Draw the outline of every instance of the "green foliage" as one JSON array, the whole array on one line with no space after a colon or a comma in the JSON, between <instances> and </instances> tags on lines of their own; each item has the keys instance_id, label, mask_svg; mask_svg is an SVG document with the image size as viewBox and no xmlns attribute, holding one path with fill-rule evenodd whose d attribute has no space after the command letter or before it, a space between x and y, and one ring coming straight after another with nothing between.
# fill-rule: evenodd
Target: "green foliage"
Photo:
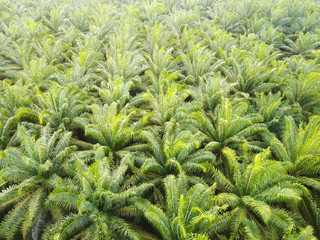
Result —
<instances>
[{"instance_id":1,"label":"green foliage","mask_svg":"<svg viewBox=\"0 0 320 240\"><path fill-rule=\"evenodd\" d=\"M96 161L88 167L82 161L77 161L75 165L75 181L71 183L59 186L49 195L49 206L59 206L77 210L76 213L67 216L60 222L54 225L45 235L45 239L69 239L72 237L76 239L90 238L99 239L113 239L116 237L120 237L124 239L132 239L137 240L141 238L123 218L129 216L137 214L135 209L130 208L128 200L136 196L141 196L153 185L145 183L139 186L135 186L125 189L122 188L125 180L125 175L132 164L132 160L128 157L123 158L116 169L106 158L101 159L101 153L97 149Z\"/></svg>"},{"instance_id":2,"label":"green foliage","mask_svg":"<svg viewBox=\"0 0 320 240\"><path fill-rule=\"evenodd\" d=\"M263 239L263 224L267 227L275 228L279 235L285 235L291 233L296 227L294 221L295 217L294 213L277 207L277 204L285 203L289 205L294 205L301 201L303 191L299 185L286 181L285 173L285 168L281 163L268 160L269 149L255 156L252 163L244 167L238 161L234 151L230 149L224 149L223 153L226 163L226 175L222 174L219 170L214 170L213 175L214 180L218 182L218 187L223 191L215 196L214 200L217 205L221 205L228 204L230 207L228 211L221 216L221 225L214 226L210 231L217 232L228 229L231 239L236 239L240 235L254 235L259 236L255 238ZM281 222L277 219L282 219Z\"/></svg>"},{"instance_id":3,"label":"green foliage","mask_svg":"<svg viewBox=\"0 0 320 240\"><path fill-rule=\"evenodd\" d=\"M215 185L210 187L201 184L197 184L189 190L187 190L187 185L185 181L185 177L182 173L177 180L173 175L170 175L164 179L164 183L166 196L166 208L163 210L146 200L139 198L132 201L136 208L141 211L147 220L154 225L154 226L164 239L172 240L175 239L179 240L188 239L208 239L205 234L212 224L213 225L215 220L223 208L213 206L213 197L215 189Z\"/></svg>"},{"instance_id":4,"label":"green foliage","mask_svg":"<svg viewBox=\"0 0 320 240\"><path fill-rule=\"evenodd\" d=\"M320 239L320 233L320 21L320 6L317 0L237 0L223 1L201 0L80 0L20 0L12 1L0 0L0 240L74 239L197 240L222 239Z\"/></svg>"},{"instance_id":5,"label":"green foliage","mask_svg":"<svg viewBox=\"0 0 320 240\"><path fill-rule=\"evenodd\" d=\"M72 154L75 150L75 146L70 146L71 133L62 133L58 131L52 134L48 125L41 132L41 136L37 139L28 132L27 129L21 126L18 130L18 137L21 142L20 147L8 148L4 151L4 155L1 160L1 173L0 178L7 188L0 193L0 202L1 210L5 215L1 223L1 235L9 239L13 239L20 228L24 238L29 238L31 232L41 232L44 230L34 228L43 228L43 224L35 224L43 218L44 204L51 190L58 186L66 175L63 167L72 160ZM45 210L46 211L54 211L54 208Z\"/></svg>"},{"instance_id":6,"label":"green foliage","mask_svg":"<svg viewBox=\"0 0 320 240\"><path fill-rule=\"evenodd\" d=\"M252 114L244 115L247 110L248 106L244 101L233 106L228 99L223 99L219 107L215 109L215 112L208 112L207 117L205 112L199 112L192 114L193 123L205 136L205 141L207 142L206 149L216 152L221 153L222 149L226 147L232 148L240 150L244 144L252 150L260 150L259 145L257 145L255 141L250 141L254 135L267 131L266 126L260 123L264 120L260 114Z\"/></svg>"}]
</instances>

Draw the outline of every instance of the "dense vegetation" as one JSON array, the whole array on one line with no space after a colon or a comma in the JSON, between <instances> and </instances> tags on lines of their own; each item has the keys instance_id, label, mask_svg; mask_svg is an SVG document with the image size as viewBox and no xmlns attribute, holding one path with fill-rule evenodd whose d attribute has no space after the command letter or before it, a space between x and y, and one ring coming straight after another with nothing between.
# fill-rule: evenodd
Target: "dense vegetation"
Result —
<instances>
[{"instance_id":1,"label":"dense vegetation","mask_svg":"<svg viewBox=\"0 0 320 240\"><path fill-rule=\"evenodd\" d=\"M0 239L89 239L180 240L237 239L320 239L320 4L311 0L239 0L225 1L197 0L117 1L95 0L0 0Z\"/></svg>"}]
</instances>

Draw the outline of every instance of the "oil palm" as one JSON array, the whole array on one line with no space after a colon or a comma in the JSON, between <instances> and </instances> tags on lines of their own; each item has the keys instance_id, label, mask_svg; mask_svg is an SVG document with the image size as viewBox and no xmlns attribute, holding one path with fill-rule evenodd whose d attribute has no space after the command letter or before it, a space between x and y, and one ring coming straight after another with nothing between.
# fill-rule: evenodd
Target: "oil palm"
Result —
<instances>
[{"instance_id":1,"label":"oil palm","mask_svg":"<svg viewBox=\"0 0 320 240\"><path fill-rule=\"evenodd\" d=\"M4 150L15 142L17 142L17 128L20 122L21 123L25 123L25 121L29 122L32 121L37 122L37 115L29 109L28 108L20 107L20 108L16 110L14 115L10 117L5 117L5 114L4 114L0 112L0 150Z\"/></svg>"},{"instance_id":2,"label":"oil palm","mask_svg":"<svg viewBox=\"0 0 320 240\"><path fill-rule=\"evenodd\" d=\"M275 94L269 93L266 96L263 92L259 94L255 100L256 102L256 110L264 119L263 123L264 122L270 131L275 132L273 133L278 133L278 130L283 127L284 123L284 117L287 115L293 115L297 112L299 112L299 108L298 108L294 106L290 106L288 100L283 100L283 97L282 97L280 92L279 92Z\"/></svg>"},{"instance_id":3,"label":"oil palm","mask_svg":"<svg viewBox=\"0 0 320 240\"><path fill-rule=\"evenodd\" d=\"M169 74L164 70L161 75L159 81L153 74L149 75L152 82L152 86L150 87L150 91L142 93L133 98L130 104L144 110L139 112L141 116L139 123L141 127L145 126L152 125L156 127L160 132L163 131L165 123L169 122L171 120L178 120L186 116L190 112L194 111L194 109L199 109L199 105L193 104L189 104L185 103L185 99L189 96L189 92L180 85L173 82L176 77L176 74ZM149 111L146 113L145 108Z\"/></svg>"},{"instance_id":4,"label":"oil palm","mask_svg":"<svg viewBox=\"0 0 320 240\"><path fill-rule=\"evenodd\" d=\"M146 53L145 56L147 63L149 66L149 70L153 72L155 76L159 77L162 70L166 69L169 72L171 72L177 67L178 61L172 54L173 50L173 48L166 49L162 48L161 48L156 44L154 45L152 54L150 54Z\"/></svg>"},{"instance_id":5,"label":"oil palm","mask_svg":"<svg viewBox=\"0 0 320 240\"><path fill-rule=\"evenodd\" d=\"M133 216L137 214L134 208L130 207L129 200L134 197L143 195L153 185L147 184L143 184L139 186L135 186L124 189L123 185L126 179L126 175L133 163L129 157L124 157L118 166L114 166L107 158L103 158L103 154L97 153L97 160L88 167L82 161L77 161L76 165L74 168L75 174L73 182L67 185L63 185L57 188L50 194L48 204L64 208L68 208L73 211L60 222L54 225L45 235L45 239L55 239L59 240L70 239L115 239L117 238L138 240L142 238L125 219L128 216Z\"/></svg>"},{"instance_id":6,"label":"oil palm","mask_svg":"<svg viewBox=\"0 0 320 240\"><path fill-rule=\"evenodd\" d=\"M94 103L91 107L92 113L93 113L92 118L89 123L84 122L81 118L79 119L85 127L85 134L97 143L104 147L106 153L112 158L116 160L124 154L129 150L134 139L134 133L131 127L130 119L131 115L126 115L123 113L119 113L118 106L114 101L111 105L100 106Z\"/></svg>"},{"instance_id":7,"label":"oil palm","mask_svg":"<svg viewBox=\"0 0 320 240\"><path fill-rule=\"evenodd\" d=\"M20 147L11 147L6 149L1 163L1 181L4 181L7 187L0 194L0 201L1 211L7 211L4 218L1 223L1 235L12 240L20 229L25 239L30 237L32 233L34 239L40 239L43 228L43 222L46 217L50 216L50 211L54 211L54 208L46 209L44 204L50 192L53 188L57 187L65 176L64 166L72 160L72 153L76 150L75 146L70 146L71 133L65 133L63 134L59 131L52 134L49 126L44 127L38 139L28 133L27 129L21 126L18 130L18 136L21 142Z\"/></svg>"},{"instance_id":8,"label":"oil palm","mask_svg":"<svg viewBox=\"0 0 320 240\"><path fill-rule=\"evenodd\" d=\"M307 34L299 33L296 37L296 41L294 41L288 38L284 40L284 45L280 47L281 50L286 52L288 56L289 55L300 55L306 57L304 58L308 58L312 57L311 53L320 47L320 41L319 36L308 33Z\"/></svg>"},{"instance_id":9,"label":"oil palm","mask_svg":"<svg viewBox=\"0 0 320 240\"><path fill-rule=\"evenodd\" d=\"M58 74L57 79L60 84L66 84L70 83L75 85L79 88L88 89L95 84L99 83L102 79L98 75L99 70L99 66L104 59L103 53L95 51L91 49L87 49L79 52L75 54L69 58L73 57L71 65L67 70L62 73Z\"/></svg>"},{"instance_id":10,"label":"oil palm","mask_svg":"<svg viewBox=\"0 0 320 240\"><path fill-rule=\"evenodd\" d=\"M119 77L115 79L112 79L110 75L107 81L102 81L100 87L96 86L93 86L93 89L96 89L98 92L102 102L106 104L110 105L114 102L118 103L119 109L125 108L123 107L128 103L131 98L130 94L130 90L134 87L134 83L131 81L124 82L126 81L123 78Z\"/></svg>"},{"instance_id":11,"label":"oil palm","mask_svg":"<svg viewBox=\"0 0 320 240\"><path fill-rule=\"evenodd\" d=\"M142 6L142 15L144 20L147 24L149 26L153 26L160 22L161 22L163 16L167 11L165 7L162 3L158 2L152 2L146 1Z\"/></svg>"},{"instance_id":12,"label":"oil palm","mask_svg":"<svg viewBox=\"0 0 320 240\"><path fill-rule=\"evenodd\" d=\"M271 84L270 78L271 79L276 69L268 66L258 59L249 55L244 50L233 49L229 57L224 59L226 63L222 65L221 69L223 73L226 77L228 81L237 84L235 87L238 91L252 95L256 92L264 90L268 90L277 85L278 84ZM244 42L250 42L249 40Z\"/></svg>"},{"instance_id":13,"label":"oil palm","mask_svg":"<svg viewBox=\"0 0 320 240\"><path fill-rule=\"evenodd\" d=\"M52 84L48 92L43 92L38 89L37 92L38 106L37 104L36 110L39 114L39 118L40 124L45 124L50 123L51 127L57 129L61 128L71 130L76 127L74 120L82 114L82 113L89 112L88 106L93 102L91 98L84 93L81 89L76 88L72 85L68 85L60 86L57 84Z\"/></svg>"},{"instance_id":14,"label":"oil palm","mask_svg":"<svg viewBox=\"0 0 320 240\"><path fill-rule=\"evenodd\" d=\"M3 81L0 88L0 91L2 94L0 98L0 149L4 150L15 134L18 123L22 121L22 119L26 120L28 115L35 121L36 115L31 114L33 113L26 108L32 106L32 101L29 96L30 90L26 87L21 86L17 85L11 85L7 82Z\"/></svg>"},{"instance_id":15,"label":"oil palm","mask_svg":"<svg viewBox=\"0 0 320 240\"><path fill-rule=\"evenodd\" d=\"M167 26L163 24L160 23L152 26L148 25L145 25L143 30L142 31L142 47L144 51L153 56L154 48L157 47L160 49L170 46L173 43L170 43L171 38L170 33Z\"/></svg>"},{"instance_id":16,"label":"oil palm","mask_svg":"<svg viewBox=\"0 0 320 240\"><path fill-rule=\"evenodd\" d=\"M318 197L319 196L315 193L320 191L320 183L318 179L318 174L320 170L320 150L319 152L320 144L320 120L319 116L313 116L304 128L301 124L298 129L292 117L290 116L285 118L285 129L283 133L282 141L281 141L275 137L270 136L266 136L266 139L270 144L274 154L279 160L285 162L287 165L288 174L292 176L292 181L296 182L305 186L310 189L307 197L303 199L303 203L299 207L301 213L305 218L309 222L313 225L318 235L319 234L318 227L320 223L320 211L316 204Z\"/></svg>"},{"instance_id":17,"label":"oil palm","mask_svg":"<svg viewBox=\"0 0 320 240\"><path fill-rule=\"evenodd\" d=\"M136 208L142 212L144 217L148 220L162 237L163 239L172 240L183 240L187 239L202 240L210 239L206 234L208 227L213 224L213 223L223 208L219 207L212 207L215 188L215 186L208 187L201 184L197 184L188 191L184 176L176 178L172 175L170 175L164 179L164 185L166 197L165 209L162 209L158 206L153 204L147 200L141 198L137 198L131 201Z\"/></svg>"},{"instance_id":18,"label":"oil palm","mask_svg":"<svg viewBox=\"0 0 320 240\"><path fill-rule=\"evenodd\" d=\"M181 58L185 68L187 80L196 85L201 84L205 81L205 78L212 77L217 69L223 62L223 61L214 58L214 53L211 52L204 47L203 48L200 44L196 44L198 45L192 46L188 50L187 54L181 54Z\"/></svg>"},{"instance_id":19,"label":"oil palm","mask_svg":"<svg viewBox=\"0 0 320 240\"><path fill-rule=\"evenodd\" d=\"M111 52L110 55L107 55L107 61L105 62L101 62L100 65L99 71L105 71L106 68L109 74L110 73L113 78L117 78L120 77L127 81L133 80L143 73L143 72L146 68L145 64L144 59L141 54L133 51L127 51L122 54L118 53L118 50L114 50L115 52L116 53Z\"/></svg>"},{"instance_id":20,"label":"oil palm","mask_svg":"<svg viewBox=\"0 0 320 240\"><path fill-rule=\"evenodd\" d=\"M194 134L188 130L184 130L181 125L173 120L165 124L165 129L163 135L160 136L150 128L148 131L142 131L141 136L147 143L146 155L138 172L137 175L154 183L157 187L160 186L162 179L171 174L178 175L181 173L188 174L187 181L194 184L199 182L204 183L204 180L198 177L199 176L207 171L215 161L215 156L210 151L206 151L200 148L203 140L199 134L200 133Z\"/></svg>"},{"instance_id":21,"label":"oil palm","mask_svg":"<svg viewBox=\"0 0 320 240\"><path fill-rule=\"evenodd\" d=\"M204 110L205 111L213 111L218 107L221 102L222 98L227 98L235 84L231 84L226 81L222 76L218 76L214 77L210 77L206 79L206 81L201 84L197 86L191 86L189 87L190 91L190 95L194 101L197 101L201 103Z\"/></svg>"},{"instance_id":22,"label":"oil palm","mask_svg":"<svg viewBox=\"0 0 320 240\"><path fill-rule=\"evenodd\" d=\"M307 116L312 112L313 108L320 106L320 98L318 86L319 86L319 74L315 72L312 72L306 76L300 75L297 77L293 76L286 79L285 83L286 87L284 91L284 95L288 98L291 104L298 104L301 108L303 114Z\"/></svg>"},{"instance_id":23,"label":"oil palm","mask_svg":"<svg viewBox=\"0 0 320 240\"><path fill-rule=\"evenodd\" d=\"M208 112L208 115L202 112L198 112L191 114L191 121L195 127L199 129L205 135L206 149L216 152L220 154L223 148L228 147L237 150L241 150L243 143L247 143L250 149L259 151L261 150L259 142L255 142L253 137L258 133L265 132L267 131L266 126L261 123L263 120L262 116L258 114L245 114L248 107L247 103L241 102L233 106L227 98L223 98L220 106L216 108L215 112Z\"/></svg>"},{"instance_id":24,"label":"oil palm","mask_svg":"<svg viewBox=\"0 0 320 240\"><path fill-rule=\"evenodd\" d=\"M226 164L225 176L220 170L214 170L213 174L213 178L217 183L217 187L221 192L212 198L219 207L225 204L229 206L228 211L222 214L218 224L214 225L207 233L212 234L222 232L226 232L231 239L237 239L254 232L258 239L262 239L264 227L269 226L276 228L278 236L285 236L296 230L294 226L299 226L298 217L294 214L293 209L284 209L279 206L284 203L289 206L298 204L302 199L304 191L302 186L285 180L286 167L281 163L268 160L269 150L258 154L254 157L253 162L247 165L239 163L234 151L226 147L223 151Z\"/></svg>"}]
</instances>

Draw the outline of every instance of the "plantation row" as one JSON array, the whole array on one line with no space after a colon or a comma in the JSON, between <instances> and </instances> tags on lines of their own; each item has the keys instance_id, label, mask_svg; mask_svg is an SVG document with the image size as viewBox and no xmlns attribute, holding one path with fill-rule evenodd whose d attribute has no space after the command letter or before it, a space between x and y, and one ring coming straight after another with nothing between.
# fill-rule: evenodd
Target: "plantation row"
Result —
<instances>
[{"instance_id":1,"label":"plantation row","mask_svg":"<svg viewBox=\"0 0 320 240\"><path fill-rule=\"evenodd\" d=\"M236 0L224 1L199 0L115 1L93 0L0 0L0 239L7 240L127 239L142 240L155 240L264 239L307 240L320 239L320 4L311 0Z\"/></svg>"}]
</instances>

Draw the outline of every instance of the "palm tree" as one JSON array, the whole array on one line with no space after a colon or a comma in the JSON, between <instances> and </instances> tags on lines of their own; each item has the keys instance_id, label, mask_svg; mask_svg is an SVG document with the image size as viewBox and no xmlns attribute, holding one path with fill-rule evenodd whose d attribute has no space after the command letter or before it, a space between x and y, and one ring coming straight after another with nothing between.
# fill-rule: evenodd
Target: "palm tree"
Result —
<instances>
[{"instance_id":1,"label":"palm tree","mask_svg":"<svg viewBox=\"0 0 320 240\"><path fill-rule=\"evenodd\" d=\"M191 47L188 50L187 54L181 54L181 58L184 65L184 69L186 72L186 79L192 83L196 85L204 83L206 78L212 77L219 66L222 65L223 61L214 58L214 55L215 54L198 44Z\"/></svg>"},{"instance_id":2,"label":"palm tree","mask_svg":"<svg viewBox=\"0 0 320 240\"><path fill-rule=\"evenodd\" d=\"M14 129L17 125L17 119L14 117L12 117L8 119L1 118L0 121L0 151L6 149L7 145L8 146L12 136L12 129Z\"/></svg>"},{"instance_id":3,"label":"palm tree","mask_svg":"<svg viewBox=\"0 0 320 240\"><path fill-rule=\"evenodd\" d=\"M31 106L32 104L31 92L29 88L27 86L16 84L18 85L12 85L5 81L2 81L0 87L1 94L0 99L0 107L1 115L8 116L6 117L11 117L15 115L17 110L20 108L24 107L26 108Z\"/></svg>"},{"instance_id":4,"label":"palm tree","mask_svg":"<svg viewBox=\"0 0 320 240\"><path fill-rule=\"evenodd\" d=\"M299 207L301 213L305 218L309 222L313 225L318 235L320 234L318 230L320 225L320 211L316 203L318 200L318 194L314 193L320 191L320 182L318 179L318 174L320 170L320 116L313 116L304 128L301 124L298 129L292 117L290 116L285 118L285 129L283 133L282 141L272 136L265 136L265 139L271 147L275 156L281 161L286 162L288 174L292 176L293 181L303 185L310 189L308 197L303 199L303 203Z\"/></svg>"},{"instance_id":5,"label":"palm tree","mask_svg":"<svg viewBox=\"0 0 320 240\"><path fill-rule=\"evenodd\" d=\"M80 89L76 88L72 85L68 85L60 86L57 84L52 84L48 92L44 93L38 89L37 92L38 105L36 107L39 114L39 120L40 124L45 124L50 123L50 126L56 129L61 128L67 130L72 130L78 127L75 121L78 116L79 118L81 114L89 111L88 105L92 104L92 99L88 96Z\"/></svg>"},{"instance_id":6,"label":"palm tree","mask_svg":"<svg viewBox=\"0 0 320 240\"><path fill-rule=\"evenodd\" d=\"M206 41L208 41L209 46L212 51L216 53L215 56L220 59L224 59L226 55L230 54L231 49L235 47L236 45L237 40L231 36L233 35L231 34L221 30L216 27L218 29L213 28L210 24L204 33L204 34L208 35L208 38L206 38ZM211 30L215 29L214 30L214 31Z\"/></svg>"},{"instance_id":7,"label":"palm tree","mask_svg":"<svg viewBox=\"0 0 320 240\"><path fill-rule=\"evenodd\" d=\"M296 41L294 41L288 38L284 40L284 45L280 47L281 50L287 52L287 55L300 55L305 57L306 58L311 58L312 56L311 52L320 47L320 41L319 36L308 33L304 34L301 32L298 34L296 34Z\"/></svg>"},{"instance_id":8,"label":"palm tree","mask_svg":"<svg viewBox=\"0 0 320 240\"><path fill-rule=\"evenodd\" d=\"M133 9L123 7L124 11L127 13L119 16L116 21L114 30L115 34L109 36L108 41L107 47L105 52L106 56L106 62L102 62L100 65L100 71L106 71L111 74L112 78L122 77L126 81L132 81L139 78L142 74L146 68L145 62L140 50L138 47L140 43L138 34L141 27L137 23L133 16L137 14Z\"/></svg>"},{"instance_id":9,"label":"palm tree","mask_svg":"<svg viewBox=\"0 0 320 240\"><path fill-rule=\"evenodd\" d=\"M146 150L145 156L141 162L142 165L137 174L138 177L145 178L154 183L156 187L160 187L162 179L171 174L178 175L182 173L188 174L187 181L190 183L195 184L199 182L205 183L204 179L199 178L200 174L204 174L211 166L215 161L215 156L210 151L206 151L200 148L203 140L198 134L193 134L188 130L183 130L179 123L172 121L166 123L164 132L162 136L160 136L150 128L149 131L142 131L141 136L147 143L148 148Z\"/></svg>"},{"instance_id":10,"label":"palm tree","mask_svg":"<svg viewBox=\"0 0 320 240\"><path fill-rule=\"evenodd\" d=\"M152 54L153 56L154 48L157 47L160 49L169 49L171 48L167 48L173 44L169 42L171 38L170 33L167 26L163 24L160 23L155 25L149 26L151 25L145 25L143 30L142 31L143 37L142 46L143 50L151 56Z\"/></svg>"},{"instance_id":11,"label":"palm tree","mask_svg":"<svg viewBox=\"0 0 320 240\"><path fill-rule=\"evenodd\" d=\"M52 9L46 17L42 19L43 24L49 28L51 32L52 32L57 35L62 31L63 30L61 30L66 22L64 16L66 13L66 8L64 8L61 6L57 6L57 8L56 9Z\"/></svg>"},{"instance_id":12,"label":"palm tree","mask_svg":"<svg viewBox=\"0 0 320 240\"><path fill-rule=\"evenodd\" d=\"M138 115L140 119L139 124L140 128L145 127L143 126L153 125L159 132L163 132L165 124L173 119L173 120L177 120L181 119L186 116L191 112L195 110L199 109L199 105L194 104L190 103L185 103L185 101L189 95L189 92L180 85L173 82L176 77L176 74L168 74L164 71L163 78L158 79L151 75L150 76L152 82L152 86L150 88L150 92L145 92L140 94L133 98L130 104L133 106L139 107L142 111L137 112L141 115Z\"/></svg>"},{"instance_id":13,"label":"palm tree","mask_svg":"<svg viewBox=\"0 0 320 240\"><path fill-rule=\"evenodd\" d=\"M160 22L162 20L164 13L168 12L167 11L167 10L163 4L159 2L152 2L146 1L142 6L142 14L141 14L146 25L151 26L153 26Z\"/></svg>"},{"instance_id":14,"label":"palm tree","mask_svg":"<svg viewBox=\"0 0 320 240\"><path fill-rule=\"evenodd\" d=\"M147 67L145 63L144 59L141 54L138 53L133 51L132 52L128 51L127 51L122 54L117 52L120 50L115 49L114 52L110 52L110 55L107 55L107 61L105 62L101 62L100 65L99 71L103 72L103 71L107 70L108 74L109 72L113 78L117 78L120 77L124 79L126 81L138 81L135 79L139 79L139 77L144 71Z\"/></svg>"},{"instance_id":15,"label":"palm tree","mask_svg":"<svg viewBox=\"0 0 320 240\"><path fill-rule=\"evenodd\" d=\"M260 144L259 142L255 142L253 137L258 133L264 132L268 131L265 125L261 123L263 120L262 116L258 114L250 114L244 115L248 107L244 102L239 103L233 106L227 98L223 98L220 105L215 112L208 112L208 117L204 112L199 112L191 114L192 119L191 120L194 126L200 130L204 134L206 143L205 149L213 151L218 153L221 158L221 152L223 148L228 147L240 151L244 143L246 143L248 148L254 150L261 151Z\"/></svg>"},{"instance_id":16,"label":"palm tree","mask_svg":"<svg viewBox=\"0 0 320 240\"><path fill-rule=\"evenodd\" d=\"M287 63L287 68L285 72L284 70L285 75L291 75L295 78L298 78L303 76L305 77L309 75L310 73L319 71L319 66L316 61L308 59L304 59L303 57L299 56L291 56L290 58L286 58L285 60ZM313 52L313 53L316 59L317 53L317 51Z\"/></svg>"},{"instance_id":17,"label":"palm tree","mask_svg":"<svg viewBox=\"0 0 320 240\"><path fill-rule=\"evenodd\" d=\"M30 46L30 42L25 39L20 39L20 41L14 41L11 39L4 39L7 41L3 42L3 43L5 47L1 50L0 54L4 59L3 63L1 65L1 71L3 71L4 76L14 80L16 81L20 79L21 75L20 70L28 66L29 62L32 60L32 56L33 50L31 44Z\"/></svg>"},{"instance_id":18,"label":"palm tree","mask_svg":"<svg viewBox=\"0 0 320 240\"><path fill-rule=\"evenodd\" d=\"M141 196L153 185L145 183L139 186L134 186L127 188L123 188L127 174L133 163L131 158L127 156L121 159L120 165L115 166L107 158L103 158L103 154L98 152L96 161L88 167L83 162L78 160L75 166L74 181L68 184L59 186L49 195L49 205L70 209L73 212L68 215L60 222L54 225L45 235L45 239L65 240L70 238L75 239L131 239L138 240L142 238L124 218L136 215L134 208L130 207L129 200L134 197Z\"/></svg>"},{"instance_id":19,"label":"palm tree","mask_svg":"<svg viewBox=\"0 0 320 240\"><path fill-rule=\"evenodd\" d=\"M59 68L63 67L63 63L68 60L68 55L72 54L71 46L66 44L64 44L63 40L60 38L53 38L53 37L49 39L43 39L42 41L38 42L32 43L32 45L35 50L37 55L41 58L41 57L45 57L45 59L48 63L50 65L54 65L59 67Z\"/></svg>"},{"instance_id":20,"label":"palm tree","mask_svg":"<svg viewBox=\"0 0 320 240\"><path fill-rule=\"evenodd\" d=\"M49 126L44 127L38 139L31 135L23 126L18 127L18 136L21 142L20 147L11 147L6 149L1 163L1 180L5 182L6 189L2 190L0 194L0 205L2 213L6 215L0 225L0 232L2 236L13 240L20 228L24 238L30 238L31 233L34 239L40 239L43 228L43 220L50 218L51 212L55 210L54 208L46 209L44 204L50 192L54 188L58 186L66 175L64 171L64 166L72 160L72 153L76 150L76 146L70 146L71 133L64 133L63 136L60 130L52 134Z\"/></svg>"},{"instance_id":21,"label":"palm tree","mask_svg":"<svg viewBox=\"0 0 320 240\"><path fill-rule=\"evenodd\" d=\"M258 154L254 157L253 162L247 165L238 162L235 152L228 148L224 148L223 153L226 164L226 172L225 176L220 170L214 170L213 174L213 178L217 183L217 187L221 192L212 198L217 206L229 205L228 209L217 220L218 223L208 230L208 234L214 234L224 232L232 239L237 239L243 237L250 239L249 235L256 236L256 239L264 239L263 236L265 227L271 227L276 230L278 236L285 236L295 231L295 227L300 225L298 218L291 209L281 208L283 202L288 206L297 204L302 200L303 194L303 188L299 185L287 181L285 176L286 168L282 163L268 160L269 150Z\"/></svg>"},{"instance_id":22,"label":"palm tree","mask_svg":"<svg viewBox=\"0 0 320 240\"><path fill-rule=\"evenodd\" d=\"M71 63L72 64L66 64L68 67L64 72L56 74L55 76L57 80L61 85L70 84L77 86L79 88L89 91L91 86L98 83L103 80L99 76L99 71L101 63L104 58L103 53L95 51L91 49L87 49L76 54L73 53L71 56L66 56ZM70 61L69 58L73 58Z\"/></svg>"},{"instance_id":23,"label":"palm tree","mask_svg":"<svg viewBox=\"0 0 320 240\"><path fill-rule=\"evenodd\" d=\"M89 15L88 13L89 9L85 8L84 8L80 10L76 9L74 12L70 11L74 14L71 14L69 22L77 29L84 33L88 31L89 31L89 24L88 19L87 19Z\"/></svg>"},{"instance_id":24,"label":"palm tree","mask_svg":"<svg viewBox=\"0 0 320 240\"><path fill-rule=\"evenodd\" d=\"M221 211L222 207L212 207L215 186L208 187L201 184L197 184L189 190L187 190L187 185L185 181L185 176L182 175L176 179L174 175L170 175L164 179L164 184L166 196L165 209L162 209L146 200L141 198L137 198L131 201L137 209L141 211L146 219L148 220L162 237L163 239L170 240L183 240L187 239L200 240L208 240L209 238L206 234L207 230L213 223Z\"/></svg>"},{"instance_id":25,"label":"palm tree","mask_svg":"<svg viewBox=\"0 0 320 240\"><path fill-rule=\"evenodd\" d=\"M255 110L257 112L264 118L264 122L270 131L274 133L279 133L279 129L283 128L284 122L284 118L286 115L290 115L294 116L295 113L300 112L298 107L289 105L289 102L282 97L280 92L275 94L269 93L266 96L263 92L259 94L255 100L256 103Z\"/></svg>"},{"instance_id":26,"label":"palm tree","mask_svg":"<svg viewBox=\"0 0 320 240\"><path fill-rule=\"evenodd\" d=\"M278 31L273 27L271 26L266 29L262 30L258 33L260 39L264 42L269 45L274 45L274 47L278 48L282 46L285 38L285 35L282 33Z\"/></svg>"},{"instance_id":27,"label":"palm tree","mask_svg":"<svg viewBox=\"0 0 320 240\"><path fill-rule=\"evenodd\" d=\"M0 97L0 150L3 150L15 139L18 123L28 120L37 122L37 116L32 111L28 109L32 104L31 98L29 97L30 93L29 89L26 86L12 85L6 82L2 82L0 89L2 93Z\"/></svg>"},{"instance_id":28,"label":"palm tree","mask_svg":"<svg viewBox=\"0 0 320 240\"><path fill-rule=\"evenodd\" d=\"M249 94L253 96L255 92L271 89L278 84L271 84L270 80L277 68L271 67L261 61L251 56L243 50L233 49L230 54L228 58L224 59L225 63L221 67L223 73L226 77L229 82L238 84L235 87L237 91ZM250 41L245 40L246 43Z\"/></svg>"},{"instance_id":29,"label":"palm tree","mask_svg":"<svg viewBox=\"0 0 320 240\"><path fill-rule=\"evenodd\" d=\"M306 76L301 75L298 77L287 77L286 82L285 80L286 87L284 91L284 96L288 98L291 104L298 104L301 108L303 114L307 116L311 114L313 109L320 106L319 83L319 73L312 72Z\"/></svg>"},{"instance_id":30,"label":"palm tree","mask_svg":"<svg viewBox=\"0 0 320 240\"><path fill-rule=\"evenodd\" d=\"M318 27L318 22L315 20L312 21L314 9L315 9L314 2L310 1L301 2L299 1L282 1L272 7L272 14L270 20L273 25L278 29L278 31L282 32L291 38L296 32L307 32Z\"/></svg>"},{"instance_id":31,"label":"palm tree","mask_svg":"<svg viewBox=\"0 0 320 240\"><path fill-rule=\"evenodd\" d=\"M57 67L49 64L45 58L46 57L42 57L35 60L31 60L28 64L28 65L24 67L23 71L21 71L21 79L23 79L24 83L24 84L29 85L39 86L43 88L47 88L50 83L51 80L56 73L57 73L58 69Z\"/></svg>"},{"instance_id":32,"label":"palm tree","mask_svg":"<svg viewBox=\"0 0 320 240\"><path fill-rule=\"evenodd\" d=\"M97 90L101 99L101 102L110 105L114 102L118 103L119 109L123 109L127 103L128 103L131 98L130 94L130 90L134 87L135 84L131 81L129 81L125 82L123 78L119 77L113 80L109 74L108 81L102 81L100 87L96 86L93 86L93 89Z\"/></svg>"},{"instance_id":33,"label":"palm tree","mask_svg":"<svg viewBox=\"0 0 320 240\"><path fill-rule=\"evenodd\" d=\"M152 54L146 53L145 56L146 61L149 66L149 70L152 71L155 76L159 78L160 75L162 70L166 69L169 72L171 72L177 67L179 60L172 55L173 49L173 48L164 49L163 47L161 48L156 44L154 45Z\"/></svg>"},{"instance_id":34,"label":"palm tree","mask_svg":"<svg viewBox=\"0 0 320 240\"><path fill-rule=\"evenodd\" d=\"M193 100L196 101L201 102L203 110L207 112L215 110L217 106L221 103L222 98L227 98L235 84L231 84L226 81L223 77L219 76L215 77L213 77L207 78L205 82L204 81L201 85L195 86L190 86L189 88L191 93L189 94L191 95Z\"/></svg>"},{"instance_id":35,"label":"palm tree","mask_svg":"<svg viewBox=\"0 0 320 240\"><path fill-rule=\"evenodd\" d=\"M124 113L119 113L117 104L114 102L110 105L100 106L94 103L91 108L93 115L91 120L92 124L82 121L82 123L85 128L85 134L97 143L104 147L106 153L116 162L133 147L135 146L129 146L133 143L134 137L134 133L131 128L130 115L124 115Z\"/></svg>"},{"instance_id":36,"label":"palm tree","mask_svg":"<svg viewBox=\"0 0 320 240\"><path fill-rule=\"evenodd\" d=\"M314 229L310 226L306 226L308 227L301 229L301 231L296 234L292 234L292 235L288 237L288 239L293 240L301 240L306 239L315 240L317 239L313 234Z\"/></svg>"}]
</instances>

